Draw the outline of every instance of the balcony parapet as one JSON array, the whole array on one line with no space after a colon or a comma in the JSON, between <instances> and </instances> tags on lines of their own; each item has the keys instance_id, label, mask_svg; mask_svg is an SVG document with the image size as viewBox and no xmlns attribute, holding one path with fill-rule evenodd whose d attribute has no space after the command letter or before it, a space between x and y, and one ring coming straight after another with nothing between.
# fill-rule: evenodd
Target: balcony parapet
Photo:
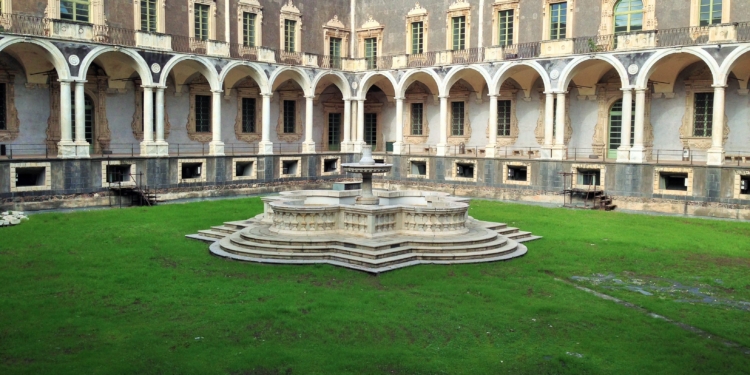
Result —
<instances>
[{"instance_id":1,"label":"balcony parapet","mask_svg":"<svg viewBox=\"0 0 750 375\"><path fill-rule=\"evenodd\" d=\"M220 41L212 40L207 40L206 43L206 53L207 55L223 57L230 57L230 52L229 43Z\"/></svg>"},{"instance_id":2,"label":"balcony parapet","mask_svg":"<svg viewBox=\"0 0 750 375\"><path fill-rule=\"evenodd\" d=\"M627 51L652 48L657 47L657 31L653 30L648 31L640 31L616 35L616 51Z\"/></svg>"},{"instance_id":3,"label":"balcony parapet","mask_svg":"<svg viewBox=\"0 0 750 375\"><path fill-rule=\"evenodd\" d=\"M89 23L74 22L56 19L50 19L48 24L49 28L49 36L53 38L67 39L71 39L85 41L94 41L94 25Z\"/></svg>"},{"instance_id":4,"label":"balcony parapet","mask_svg":"<svg viewBox=\"0 0 750 375\"><path fill-rule=\"evenodd\" d=\"M152 33L140 31L135 31L135 46L137 47L161 50L168 51L172 51L172 36L167 34L156 33Z\"/></svg>"},{"instance_id":5,"label":"balcony parapet","mask_svg":"<svg viewBox=\"0 0 750 375\"><path fill-rule=\"evenodd\" d=\"M558 40L547 40L541 42L541 52L539 57L553 57L569 55L573 54L574 50L574 39L560 39Z\"/></svg>"},{"instance_id":6,"label":"balcony parapet","mask_svg":"<svg viewBox=\"0 0 750 375\"><path fill-rule=\"evenodd\" d=\"M709 26L709 43L721 43L736 42L738 39L738 23L730 23L726 24L717 24Z\"/></svg>"}]
</instances>

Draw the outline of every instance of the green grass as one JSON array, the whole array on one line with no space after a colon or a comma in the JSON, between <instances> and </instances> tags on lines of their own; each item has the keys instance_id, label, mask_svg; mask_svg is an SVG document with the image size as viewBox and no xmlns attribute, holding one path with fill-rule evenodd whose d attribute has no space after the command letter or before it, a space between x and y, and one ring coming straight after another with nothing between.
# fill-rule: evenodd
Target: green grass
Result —
<instances>
[{"instance_id":1,"label":"green grass","mask_svg":"<svg viewBox=\"0 0 750 375\"><path fill-rule=\"evenodd\" d=\"M719 298L750 302L750 224L734 222L555 209L474 200L470 212L477 219L505 222L545 237L530 244L527 256L507 262L451 266L416 266L376 276L330 266L274 266L235 262L209 256L206 244L185 239L184 235L227 221L249 218L262 211L260 199L254 198L141 208L36 215L20 226L0 230L0 373L281 374L737 374L750 372L750 356L615 303L606 301L554 279L610 273L622 278L660 278L713 289ZM639 293L584 283L581 284L750 347L750 312L721 305L681 303L665 295L646 296Z\"/></svg>"}]
</instances>

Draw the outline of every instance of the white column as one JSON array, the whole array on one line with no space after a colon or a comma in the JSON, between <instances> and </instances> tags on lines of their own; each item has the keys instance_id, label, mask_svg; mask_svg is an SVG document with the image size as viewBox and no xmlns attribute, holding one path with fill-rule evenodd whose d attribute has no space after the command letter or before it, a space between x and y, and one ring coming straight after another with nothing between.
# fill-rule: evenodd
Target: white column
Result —
<instances>
[{"instance_id":1,"label":"white column","mask_svg":"<svg viewBox=\"0 0 750 375\"><path fill-rule=\"evenodd\" d=\"M552 150L552 159L557 160L563 160L566 156L566 146L564 143L564 137L566 113L566 92L561 92L556 94L557 100L555 118L555 141Z\"/></svg>"},{"instance_id":2,"label":"white column","mask_svg":"<svg viewBox=\"0 0 750 375\"><path fill-rule=\"evenodd\" d=\"M354 152L358 153L362 153L363 145L365 144L364 139L364 105L365 99L358 99L357 114L357 138L354 144Z\"/></svg>"},{"instance_id":3,"label":"white column","mask_svg":"<svg viewBox=\"0 0 750 375\"><path fill-rule=\"evenodd\" d=\"M646 89L636 89L635 131L634 132L634 143L630 150L630 162L635 163L641 163L645 161L644 133L645 115L645 107Z\"/></svg>"},{"instance_id":4,"label":"white column","mask_svg":"<svg viewBox=\"0 0 750 375\"><path fill-rule=\"evenodd\" d=\"M84 86L87 81L77 81L75 84L75 134L76 156L80 158L85 158L89 157L89 144L85 137L85 97Z\"/></svg>"},{"instance_id":5,"label":"white column","mask_svg":"<svg viewBox=\"0 0 750 375\"><path fill-rule=\"evenodd\" d=\"M155 140L156 155L161 156L168 156L168 144L165 139L165 106L164 99L165 101L164 93L165 87L155 87L156 96L155 101L156 123L156 142Z\"/></svg>"},{"instance_id":6,"label":"white column","mask_svg":"<svg viewBox=\"0 0 750 375\"><path fill-rule=\"evenodd\" d=\"M404 97L396 97L396 139L393 146L393 154L401 154L401 150L403 146L403 128L404 124L403 119L403 111Z\"/></svg>"},{"instance_id":7,"label":"white column","mask_svg":"<svg viewBox=\"0 0 750 375\"><path fill-rule=\"evenodd\" d=\"M622 104L622 117L621 122L622 126L621 131L621 143L617 151L617 162L630 162L630 152L631 146L630 141L631 135L632 111L632 90L629 88L622 88L623 93ZM605 149L605 153L609 150Z\"/></svg>"},{"instance_id":8,"label":"white column","mask_svg":"<svg viewBox=\"0 0 750 375\"><path fill-rule=\"evenodd\" d=\"M313 102L314 96L306 96L305 127L305 140L303 144L303 153L315 153L315 143L313 139Z\"/></svg>"},{"instance_id":9,"label":"white column","mask_svg":"<svg viewBox=\"0 0 750 375\"><path fill-rule=\"evenodd\" d=\"M143 113L142 117L143 131L143 140L140 147L141 151L141 156L147 156L155 154L155 149L153 139L154 135L153 130L154 125L153 120L154 115L153 111L154 107L153 98L153 87L143 86Z\"/></svg>"},{"instance_id":10,"label":"white column","mask_svg":"<svg viewBox=\"0 0 750 375\"><path fill-rule=\"evenodd\" d=\"M259 144L259 149L258 153L265 155L273 155L273 144L270 138L271 127L270 124L270 103L273 93L261 93L262 99L262 107L261 111L262 129L261 128L262 138Z\"/></svg>"},{"instance_id":11,"label":"white column","mask_svg":"<svg viewBox=\"0 0 750 375\"><path fill-rule=\"evenodd\" d=\"M485 152L486 157L491 158L496 156L497 139L498 127L497 123L498 121L498 113L497 109L498 101L498 95L490 94L489 97L490 104L489 113L489 141L487 146Z\"/></svg>"},{"instance_id":12,"label":"white column","mask_svg":"<svg viewBox=\"0 0 750 375\"><path fill-rule=\"evenodd\" d=\"M341 152L351 152L351 127L352 123L351 108L351 99L344 99L344 122L343 139L341 143Z\"/></svg>"},{"instance_id":13,"label":"white column","mask_svg":"<svg viewBox=\"0 0 750 375\"><path fill-rule=\"evenodd\" d=\"M60 80L60 116L61 138L58 144L58 157L63 158L76 158L76 153L75 144L72 138L71 105L71 81L66 81Z\"/></svg>"},{"instance_id":14,"label":"white column","mask_svg":"<svg viewBox=\"0 0 750 375\"><path fill-rule=\"evenodd\" d=\"M712 118L712 146L707 153L707 164L712 165L719 166L723 164L724 158L723 138L724 136L723 132L725 112L725 90L726 86L722 85L713 85L714 89L713 115Z\"/></svg>"},{"instance_id":15,"label":"white column","mask_svg":"<svg viewBox=\"0 0 750 375\"><path fill-rule=\"evenodd\" d=\"M547 159L551 159L552 157L553 137L554 117L555 116L554 109L554 99L555 101L554 93L550 92L545 92L545 110L544 133L544 143L542 147L542 158Z\"/></svg>"},{"instance_id":16,"label":"white column","mask_svg":"<svg viewBox=\"0 0 750 375\"><path fill-rule=\"evenodd\" d=\"M212 119L212 140L209 145L209 149L210 155L217 156L224 156L224 143L222 142L221 125L221 97L224 92L223 90L212 90L212 105L211 109Z\"/></svg>"},{"instance_id":17,"label":"white column","mask_svg":"<svg viewBox=\"0 0 750 375\"><path fill-rule=\"evenodd\" d=\"M439 156L447 156L449 147L447 141L448 133L448 118L447 112L448 100L449 96L440 96L440 127L439 142L436 149L436 154Z\"/></svg>"}]
</instances>

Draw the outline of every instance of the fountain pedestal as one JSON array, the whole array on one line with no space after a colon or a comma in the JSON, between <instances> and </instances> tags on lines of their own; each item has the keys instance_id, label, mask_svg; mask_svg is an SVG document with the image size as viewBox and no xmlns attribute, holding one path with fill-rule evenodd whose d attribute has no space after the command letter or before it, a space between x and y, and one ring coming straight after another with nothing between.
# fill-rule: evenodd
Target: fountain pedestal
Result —
<instances>
[{"instance_id":1,"label":"fountain pedestal","mask_svg":"<svg viewBox=\"0 0 750 375\"><path fill-rule=\"evenodd\" d=\"M389 164L376 164L372 156L372 150L367 144L362 153L362 157L359 163L350 163L342 164L344 171L350 173L358 173L362 175L361 195L356 198L356 205L379 205L379 198L374 196L372 192L372 173L386 173L390 171L393 165Z\"/></svg>"}]
</instances>

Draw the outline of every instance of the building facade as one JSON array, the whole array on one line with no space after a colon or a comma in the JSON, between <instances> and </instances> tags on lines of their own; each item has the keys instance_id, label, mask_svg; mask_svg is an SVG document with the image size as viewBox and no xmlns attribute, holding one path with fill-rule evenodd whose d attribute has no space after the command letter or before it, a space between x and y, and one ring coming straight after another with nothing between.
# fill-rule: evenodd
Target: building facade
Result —
<instances>
[{"instance_id":1,"label":"building facade","mask_svg":"<svg viewBox=\"0 0 750 375\"><path fill-rule=\"evenodd\" d=\"M384 180L397 185L422 184L494 191L489 196L543 199L569 186L598 186L633 208L680 211L737 216L749 215L750 193L750 1L744 0L450 0L430 0L412 4L378 0L132 0L0 0L0 194L6 207L60 195L72 197L106 191L113 183L141 183L167 191L251 185L346 178L338 167L368 145L398 167ZM574 173L569 182L561 173Z\"/></svg>"}]
</instances>

